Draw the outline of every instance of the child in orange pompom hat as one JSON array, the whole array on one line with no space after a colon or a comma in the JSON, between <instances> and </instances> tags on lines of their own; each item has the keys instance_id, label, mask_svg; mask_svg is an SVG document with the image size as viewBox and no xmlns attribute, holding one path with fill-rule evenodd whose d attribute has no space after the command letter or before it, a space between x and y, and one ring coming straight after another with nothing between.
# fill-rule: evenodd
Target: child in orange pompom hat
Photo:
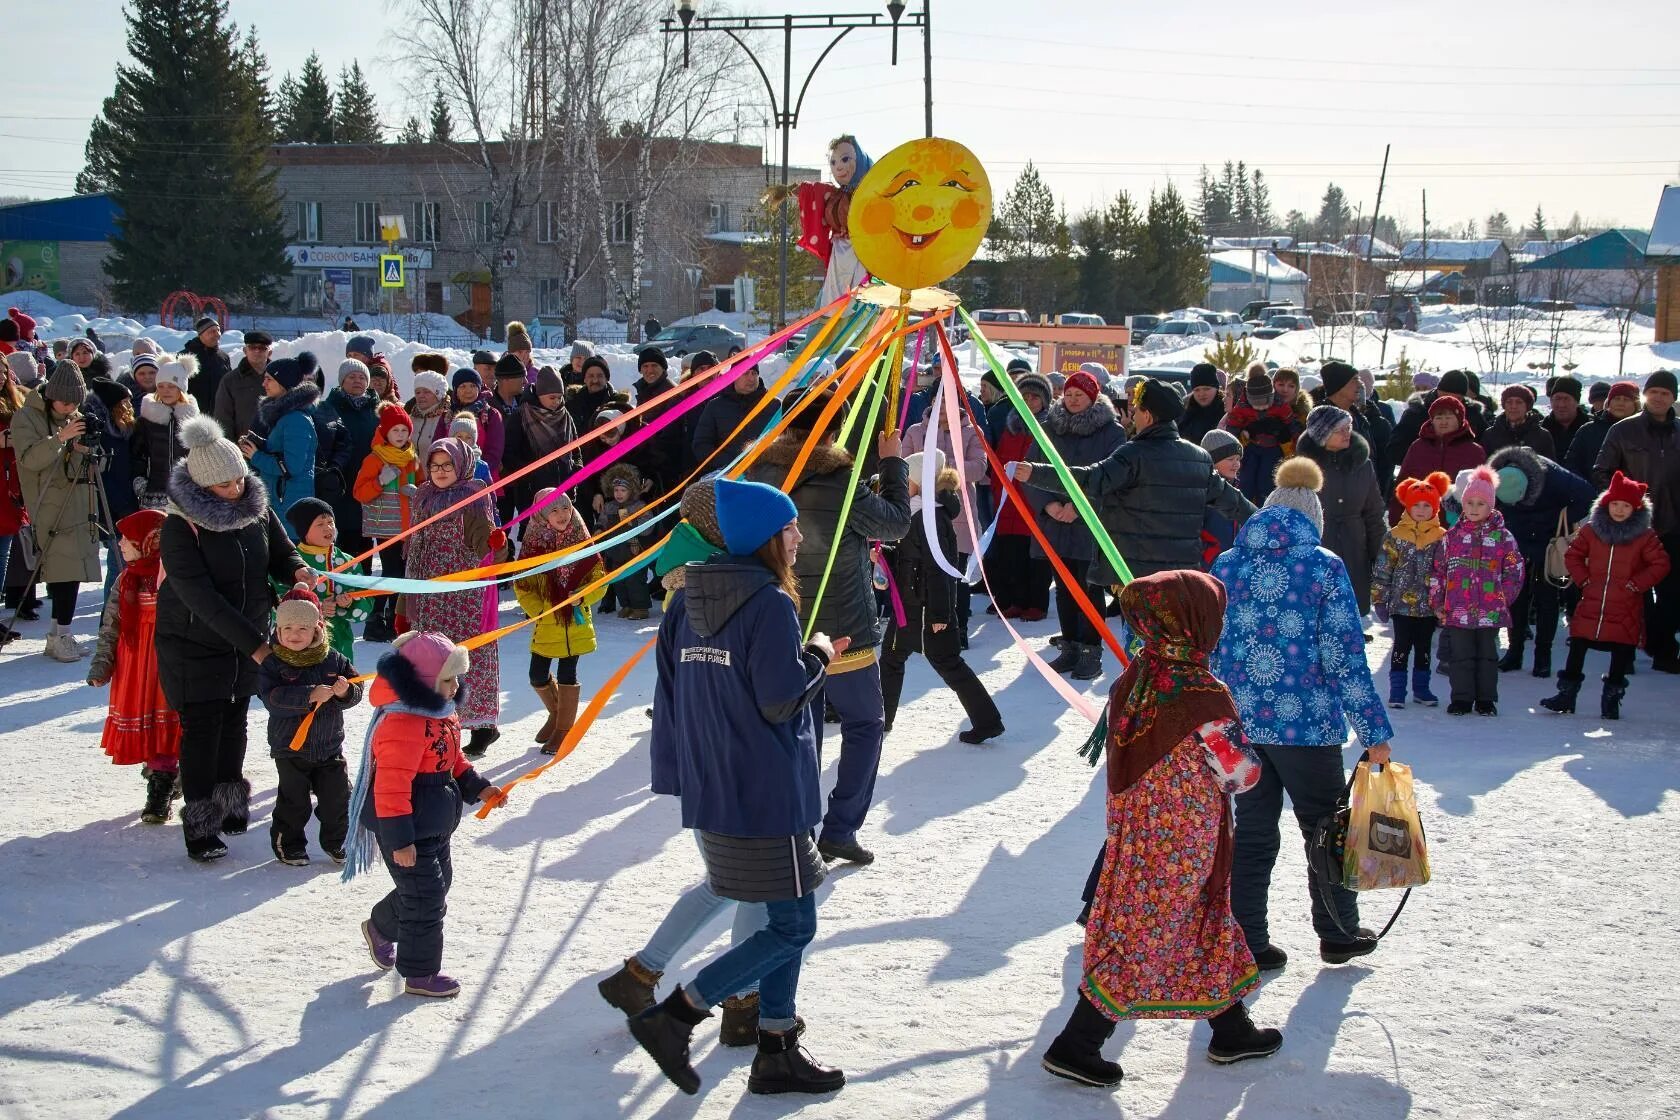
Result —
<instances>
[{"instance_id":1,"label":"child in orange pompom hat","mask_svg":"<svg viewBox=\"0 0 1680 1120\"><path fill-rule=\"evenodd\" d=\"M1424 480L1404 479L1396 487L1396 500L1402 508L1402 516L1386 536L1372 570L1372 602L1378 620L1392 623L1394 633L1391 653L1389 707L1405 707L1408 661L1412 662L1411 680L1413 700L1424 706L1436 706L1439 700L1430 690L1430 646L1439 622L1429 604L1429 578L1446 532L1439 520L1442 500L1451 487L1451 480L1444 472L1433 472Z\"/></svg>"}]
</instances>

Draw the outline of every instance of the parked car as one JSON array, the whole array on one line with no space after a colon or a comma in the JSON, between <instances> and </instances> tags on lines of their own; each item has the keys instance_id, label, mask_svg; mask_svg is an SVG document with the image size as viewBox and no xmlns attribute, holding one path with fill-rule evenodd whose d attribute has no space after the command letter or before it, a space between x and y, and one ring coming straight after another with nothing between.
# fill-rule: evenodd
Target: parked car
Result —
<instances>
[{"instance_id":1,"label":"parked car","mask_svg":"<svg viewBox=\"0 0 1680 1120\"><path fill-rule=\"evenodd\" d=\"M719 324L695 324L668 328L649 340L649 344L658 346L669 356L681 356L698 351L705 350L720 358L732 357L745 348L747 340L745 335Z\"/></svg>"},{"instance_id":2,"label":"parked car","mask_svg":"<svg viewBox=\"0 0 1680 1120\"><path fill-rule=\"evenodd\" d=\"M1200 312L1197 317L1212 327L1214 335L1220 339L1248 337L1253 328L1234 312Z\"/></svg>"},{"instance_id":3,"label":"parked car","mask_svg":"<svg viewBox=\"0 0 1680 1120\"><path fill-rule=\"evenodd\" d=\"M1129 387L1139 379L1148 378L1158 380L1172 384L1185 394L1190 390L1191 370L1187 368L1175 367L1133 367L1128 369L1126 385Z\"/></svg>"},{"instance_id":4,"label":"parked car","mask_svg":"<svg viewBox=\"0 0 1680 1120\"><path fill-rule=\"evenodd\" d=\"M1055 321L1056 325L1067 326L1092 326L1099 327L1106 326L1106 320L1100 315L1090 313L1069 312L1058 314Z\"/></svg>"},{"instance_id":5,"label":"parked car","mask_svg":"<svg viewBox=\"0 0 1680 1120\"><path fill-rule=\"evenodd\" d=\"M1287 303L1264 300L1257 300L1247 303L1238 314L1241 319L1246 322L1263 322L1267 316L1266 311L1273 309L1280 311L1287 311L1291 308Z\"/></svg>"},{"instance_id":6,"label":"parked car","mask_svg":"<svg viewBox=\"0 0 1680 1120\"><path fill-rule=\"evenodd\" d=\"M1032 321L1025 309L980 309L972 316L977 323L995 322L1021 324L1027 324Z\"/></svg>"},{"instance_id":7,"label":"parked car","mask_svg":"<svg viewBox=\"0 0 1680 1120\"><path fill-rule=\"evenodd\" d=\"M1290 332L1300 330L1313 330L1316 325L1310 316L1273 314L1265 324L1253 330L1252 337L1260 339L1274 339Z\"/></svg>"},{"instance_id":8,"label":"parked car","mask_svg":"<svg viewBox=\"0 0 1680 1120\"><path fill-rule=\"evenodd\" d=\"M1130 341L1134 345L1144 342L1162 320L1164 316L1151 314L1126 315L1126 325L1131 331Z\"/></svg>"},{"instance_id":9,"label":"parked car","mask_svg":"<svg viewBox=\"0 0 1680 1120\"><path fill-rule=\"evenodd\" d=\"M1333 326L1347 326L1364 327L1373 330L1382 330L1382 318L1376 311L1335 311L1329 316L1328 325Z\"/></svg>"},{"instance_id":10,"label":"parked car","mask_svg":"<svg viewBox=\"0 0 1680 1120\"><path fill-rule=\"evenodd\" d=\"M1214 339L1214 331L1211 325L1199 319L1167 319L1157 324L1148 339L1146 346L1151 349L1169 349L1197 342L1208 342Z\"/></svg>"}]
</instances>

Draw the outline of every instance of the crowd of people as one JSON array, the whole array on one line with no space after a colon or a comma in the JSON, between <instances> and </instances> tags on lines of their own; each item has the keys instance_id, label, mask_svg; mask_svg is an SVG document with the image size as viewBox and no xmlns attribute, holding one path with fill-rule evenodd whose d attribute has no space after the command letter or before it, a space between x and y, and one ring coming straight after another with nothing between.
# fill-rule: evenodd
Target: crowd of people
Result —
<instances>
[{"instance_id":1,"label":"crowd of people","mask_svg":"<svg viewBox=\"0 0 1680 1120\"><path fill-rule=\"evenodd\" d=\"M418 996L453 996L461 986L442 972L443 919L461 802L505 797L472 768L502 735L498 586L351 591L334 571L422 582L615 536L612 548L512 579L543 719L532 740L553 754L578 720L581 659L598 649L597 615L659 620L650 755L652 790L678 798L706 872L600 991L675 1085L697 1092L689 1040L718 1005L724 1043L755 1046L752 1092L833 1092L845 1078L804 1051L796 1002L801 954L817 933L816 889L833 863L871 864L865 830L884 744L901 706L907 661L920 652L969 717L960 740L979 745L1007 733L997 704L966 660L975 591L989 588L988 615L1058 623L1049 671L1091 681L1104 675L1104 645L1128 650L1107 717L1108 831L1085 889L1085 959L1071 1017L1043 1059L1049 1072L1093 1086L1115 1086L1123 1074L1100 1050L1123 1018L1209 1018L1214 1061L1275 1053L1283 1037L1250 1021L1241 998L1289 956L1271 941L1266 910L1285 792L1304 838L1340 796L1349 730L1375 765L1389 761L1389 708L1436 704L1431 658L1450 681L1449 713L1496 716L1501 671L1550 676L1557 626L1568 617L1568 653L1547 711L1573 713L1588 651L1608 652L1601 714L1617 719L1641 645L1659 673L1680 673L1680 470L1671 372L1613 384L1590 410L1575 378L1552 378L1543 420L1527 385L1505 386L1497 408L1467 371L1423 376L1396 418L1366 373L1332 360L1309 378L1292 369L1195 367L1186 388L1089 364L1066 376L1016 360L958 401L955 426L931 421L941 369L907 370L909 428L850 440L833 387L790 390L777 435L756 367L660 430L640 431L679 406L660 396L718 363L702 351L679 368L649 345L625 389L585 341L558 367L536 364L525 327L508 323L506 348L452 370L445 354L416 354L409 400L372 336L355 335L332 373L309 352L275 358L269 337L248 331L235 364L209 318L180 355L137 339L127 371L115 371L94 334L45 346L15 308L0 389L0 546L10 639L48 603L47 657L75 663L91 652L71 634L81 584L102 585L105 603L87 682L110 689L102 746L115 763L142 767L147 823L179 814L187 855L210 863L250 824L245 732L253 696L263 704L278 789L269 843L280 864L308 865L307 819L316 815L320 850L353 873L380 857L395 885L361 926L370 957ZM1308 879L1321 960L1340 965L1377 949L1350 890ZM712 915L735 903L734 946L659 1000L662 972ZM356 777L345 758L345 712L366 701L375 712ZM1386 701L1368 668L1365 642L1380 624L1394 633ZM653 559L654 513L680 497L682 518ZM837 779L822 797L822 752L828 723L838 728ZM713 473L750 447L755 454L739 481Z\"/></svg>"}]
</instances>

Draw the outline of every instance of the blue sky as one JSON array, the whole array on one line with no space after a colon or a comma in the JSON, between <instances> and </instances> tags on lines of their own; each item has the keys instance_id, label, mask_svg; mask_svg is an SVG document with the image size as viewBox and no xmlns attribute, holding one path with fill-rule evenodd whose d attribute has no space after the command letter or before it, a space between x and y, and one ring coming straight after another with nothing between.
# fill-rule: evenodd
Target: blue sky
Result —
<instances>
[{"instance_id":1,"label":"blue sky","mask_svg":"<svg viewBox=\"0 0 1680 1120\"><path fill-rule=\"evenodd\" d=\"M1124 189L1142 195L1168 181L1191 188L1199 165L1241 158L1266 170L1276 208L1313 211L1331 178L1370 213L1385 141L1395 145L1383 210L1415 225L1426 188L1432 225L1484 218L1498 208L1524 226L1539 202L1557 225L1577 210L1586 218L1648 227L1662 185L1680 176L1680 56L1640 48L1680 41L1680 5L1653 0L1613 0L1596 8L1547 0L1484 0L1447 7L1392 2L1162 5L1104 0L933 0L936 131L967 143L987 163L1000 189L1031 158L1074 212ZM31 8L21 33L57 61L15 76L0 104L0 194L67 194L80 163L86 124L111 86L110 65L125 55L117 0L56 0ZM826 61L812 83L792 154L796 163L819 164L828 137L851 130L876 154L922 132L920 36L902 36L900 67L889 67L887 33L854 32ZM231 0L233 18L259 27L277 78L317 49L330 72L360 59L394 128L431 82L390 63L402 0ZM744 2L737 9L770 13L873 10L873 0ZM739 104L743 140L759 141L768 108L757 96ZM808 64L825 42L813 33L801 38L795 61ZM774 45L767 45L767 66L779 65Z\"/></svg>"}]
</instances>

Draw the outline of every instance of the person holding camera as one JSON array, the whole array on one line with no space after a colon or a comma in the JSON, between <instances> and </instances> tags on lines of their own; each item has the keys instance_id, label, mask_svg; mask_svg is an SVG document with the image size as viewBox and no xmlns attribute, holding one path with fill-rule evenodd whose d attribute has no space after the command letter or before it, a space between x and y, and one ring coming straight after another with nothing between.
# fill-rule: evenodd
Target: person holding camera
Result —
<instances>
[{"instance_id":1,"label":"person holding camera","mask_svg":"<svg viewBox=\"0 0 1680 1120\"><path fill-rule=\"evenodd\" d=\"M99 509L95 455L97 440L90 441L87 421L81 411L89 392L76 362L62 359L39 390L32 390L10 424L10 436L17 458L23 501L31 521L33 565L46 583L53 618L44 652L54 661L75 662L88 654L70 635L79 583L101 581L99 558Z\"/></svg>"}]
</instances>

